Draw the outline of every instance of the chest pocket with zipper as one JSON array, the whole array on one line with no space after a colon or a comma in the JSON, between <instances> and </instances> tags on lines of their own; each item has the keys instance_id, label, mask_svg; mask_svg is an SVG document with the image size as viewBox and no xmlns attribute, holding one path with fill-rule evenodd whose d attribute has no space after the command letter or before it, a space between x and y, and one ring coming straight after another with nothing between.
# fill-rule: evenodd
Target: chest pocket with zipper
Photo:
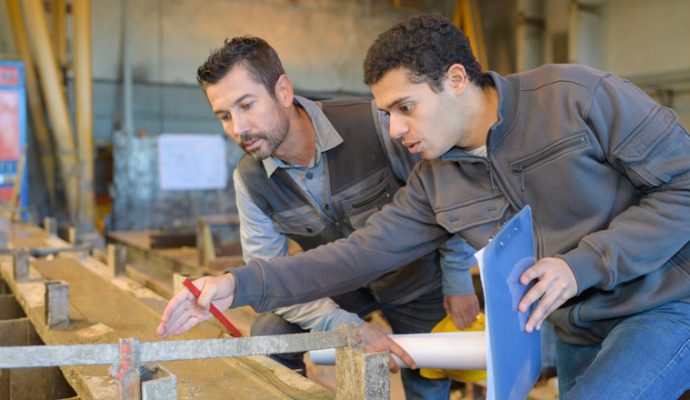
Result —
<instances>
[{"instance_id":1,"label":"chest pocket with zipper","mask_svg":"<svg viewBox=\"0 0 690 400\"><path fill-rule=\"evenodd\" d=\"M511 163L512 172L520 177L521 181L521 189L524 189L524 174L530 170L556 159L569 152L589 146L590 142L589 136L584 131L577 134L564 138L546 147L527 157L515 161Z\"/></svg>"}]
</instances>

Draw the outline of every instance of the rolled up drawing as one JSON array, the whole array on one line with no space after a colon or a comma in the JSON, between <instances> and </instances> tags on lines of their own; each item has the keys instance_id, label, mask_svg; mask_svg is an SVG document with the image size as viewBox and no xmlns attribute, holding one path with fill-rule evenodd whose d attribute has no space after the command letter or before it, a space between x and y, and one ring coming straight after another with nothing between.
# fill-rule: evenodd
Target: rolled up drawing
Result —
<instances>
[{"instance_id":1,"label":"rolled up drawing","mask_svg":"<svg viewBox=\"0 0 690 400\"><path fill-rule=\"evenodd\" d=\"M417 368L427 368L457 370L481 370L486 369L487 353L485 332L447 332L445 333L401 334L388 336L408 352L417 364ZM335 349L329 349L310 351L309 353L312 363L319 365L335 365ZM394 354L394 358L400 367L406 367Z\"/></svg>"}]
</instances>

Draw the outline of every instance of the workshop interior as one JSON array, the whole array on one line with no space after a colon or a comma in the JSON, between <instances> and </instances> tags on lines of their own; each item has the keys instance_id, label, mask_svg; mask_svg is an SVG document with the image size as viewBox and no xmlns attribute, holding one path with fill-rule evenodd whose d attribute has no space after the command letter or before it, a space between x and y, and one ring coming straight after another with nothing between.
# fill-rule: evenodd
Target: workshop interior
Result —
<instances>
[{"instance_id":1,"label":"workshop interior","mask_svg":"<svg viewBox=\"0 0 690 400\"><path fill-rule=\"evenodd\" d=\"M553 64L582 65L620 77L630 83L684 127L690 127L690 0L1 0L0 15L0 399L412 399L406 369L389 368L389 353L368 352L356 323L324 330L305 325L298 331L255 334L264 311L248 305L227 309L214 300L207 318L179 336L160 335L161 316L169 317L169 302L177 294L200 299L203 279L227 276L247 268L249 255L268 258L322 250L311 241L314 225L328 220L329 199L295 195L289 189L260 188L263 180L244 173L263 143L229 131L244 121L242 97L225 114L216 91L227 81L204 81L200 66L233 38L259 37L276 50L295 99L287 107L311 118L316 130L316 155L304 174L286 159L273 164L269 180L301 178L301 189L333 190L333 213L339 212L334 174L314 188L310 168L316 164L333 173L335 156L318 156L326 142L312 113L329 116L350 99L359 99L367 116L385 119L391 130L399 127L400 117L378 98L387 75L370 85L363 78L373 42L392 27L421 15L435 15L462 30L481 69L507 77ZM442 399L552 399L565 398L559 391L555 328L547 322L515 348L514 356L491 344L498 336L497 311L485 309L492 290L481 281L487 274L472 262L467 271L470 290L478 296L479 312L461 329L449 317L422 330L425 335L463 334L464 342L437 342L439 336L400 342L420 365L422 379L448 382ZM406 199L394 192L407 181L405 175L376 200L376 209L342 218L353 226L343 228L335 221L328 242L346 237ZM479 213L506 212L490 238L497 257L512 237L503 230L521 210L514 202L447 217L480 220ZM377 291L369 288L379 309L356 312L358 321L398 335ZM530 159L505 174L523 185L516 196L530 196ZM529 252L542 247L540 207L527 201L534 211L535 233L527 230ZM585 150L564 140L543 148L566 158ZM299 353L299 367L292 367L274 355ZM258 227L269 226L280 246L263 239ZM284 114L276 113L252 120L263 126ZM335 349L326 365L316 360L323 349ZM688 388L673 398L690 399L690 370L685 369ZM537 108L523 111L540 121L550 118ZM526 320L515 309L502 312L524 325ZM372 146L359 144L352 152L375 154ZM282 204L302 201L303 208L285 211ZM432 96L440 95L423 76L420 81ZM425 160L406 173L424 174ZM262 84L251 68L248 79L260 89ZM269 297L273 291L268 280L258 283ZM278 104L282 92L277 91L265 100ZM350 123L331 120L336 131ZM267 162L250 164L262 174ZM500 361L515 356L514 368ZM386 171L397 168L383 156ZM466 241L473 246L474 224ZM583 143L595 140L586 135L577 136ZM237 193L240 173L244 192ZM379 174L366 172L369 181Z\"/></svg>"}]
</instances>

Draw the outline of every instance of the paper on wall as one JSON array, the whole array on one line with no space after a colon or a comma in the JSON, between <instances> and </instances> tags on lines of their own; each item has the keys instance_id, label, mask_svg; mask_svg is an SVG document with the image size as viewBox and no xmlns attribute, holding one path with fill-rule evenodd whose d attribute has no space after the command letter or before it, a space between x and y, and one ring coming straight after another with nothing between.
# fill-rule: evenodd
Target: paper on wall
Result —
<instances>
[{"instance_id":1,"label":"paper on wall","mask_svg":"<svg viewBox=\"0 0 690 400\"><path fill-rule=\"evenodd\" d=\"M215 134L161 134L158 138L158 153L159 185L161 190L201 190L224 189L227 183L227 176L226 147L221 135Z\"/></svg>"}]
</instances>

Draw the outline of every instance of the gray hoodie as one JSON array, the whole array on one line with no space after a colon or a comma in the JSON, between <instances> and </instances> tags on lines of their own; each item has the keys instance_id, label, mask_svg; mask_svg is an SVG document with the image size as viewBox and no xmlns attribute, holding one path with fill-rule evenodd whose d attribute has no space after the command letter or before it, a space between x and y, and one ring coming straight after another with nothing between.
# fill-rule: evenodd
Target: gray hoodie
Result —
<instances>
[{"instance_id":1,"label":"gray hoodie","mask_svg":"<svg viewBox=\"0 0 690 400\"><path fill-rule=\"evenodd\" d=\"M673 111L657 104L631 83L600 71L577 65L552 65L505 77L490 72L499 96L499 119L488 134L487 158L476 156L455 147L438 159L420 162L391 204L369 219L367 226L347 238L296 256L269 261L256 261L233 271L238 284L234 306L250 304L259 311L346 292L431 251L455 233L475 248L482 248L502 223L528 203L533 209L537 257L562 257L572 269L578 284L578 294L550 316L562 341L574 344L598 343L620 319L674 300L690 301L690 136L679 124ZM329 274L313 272L327 268Z\"/></svg>"}]
</instances>

